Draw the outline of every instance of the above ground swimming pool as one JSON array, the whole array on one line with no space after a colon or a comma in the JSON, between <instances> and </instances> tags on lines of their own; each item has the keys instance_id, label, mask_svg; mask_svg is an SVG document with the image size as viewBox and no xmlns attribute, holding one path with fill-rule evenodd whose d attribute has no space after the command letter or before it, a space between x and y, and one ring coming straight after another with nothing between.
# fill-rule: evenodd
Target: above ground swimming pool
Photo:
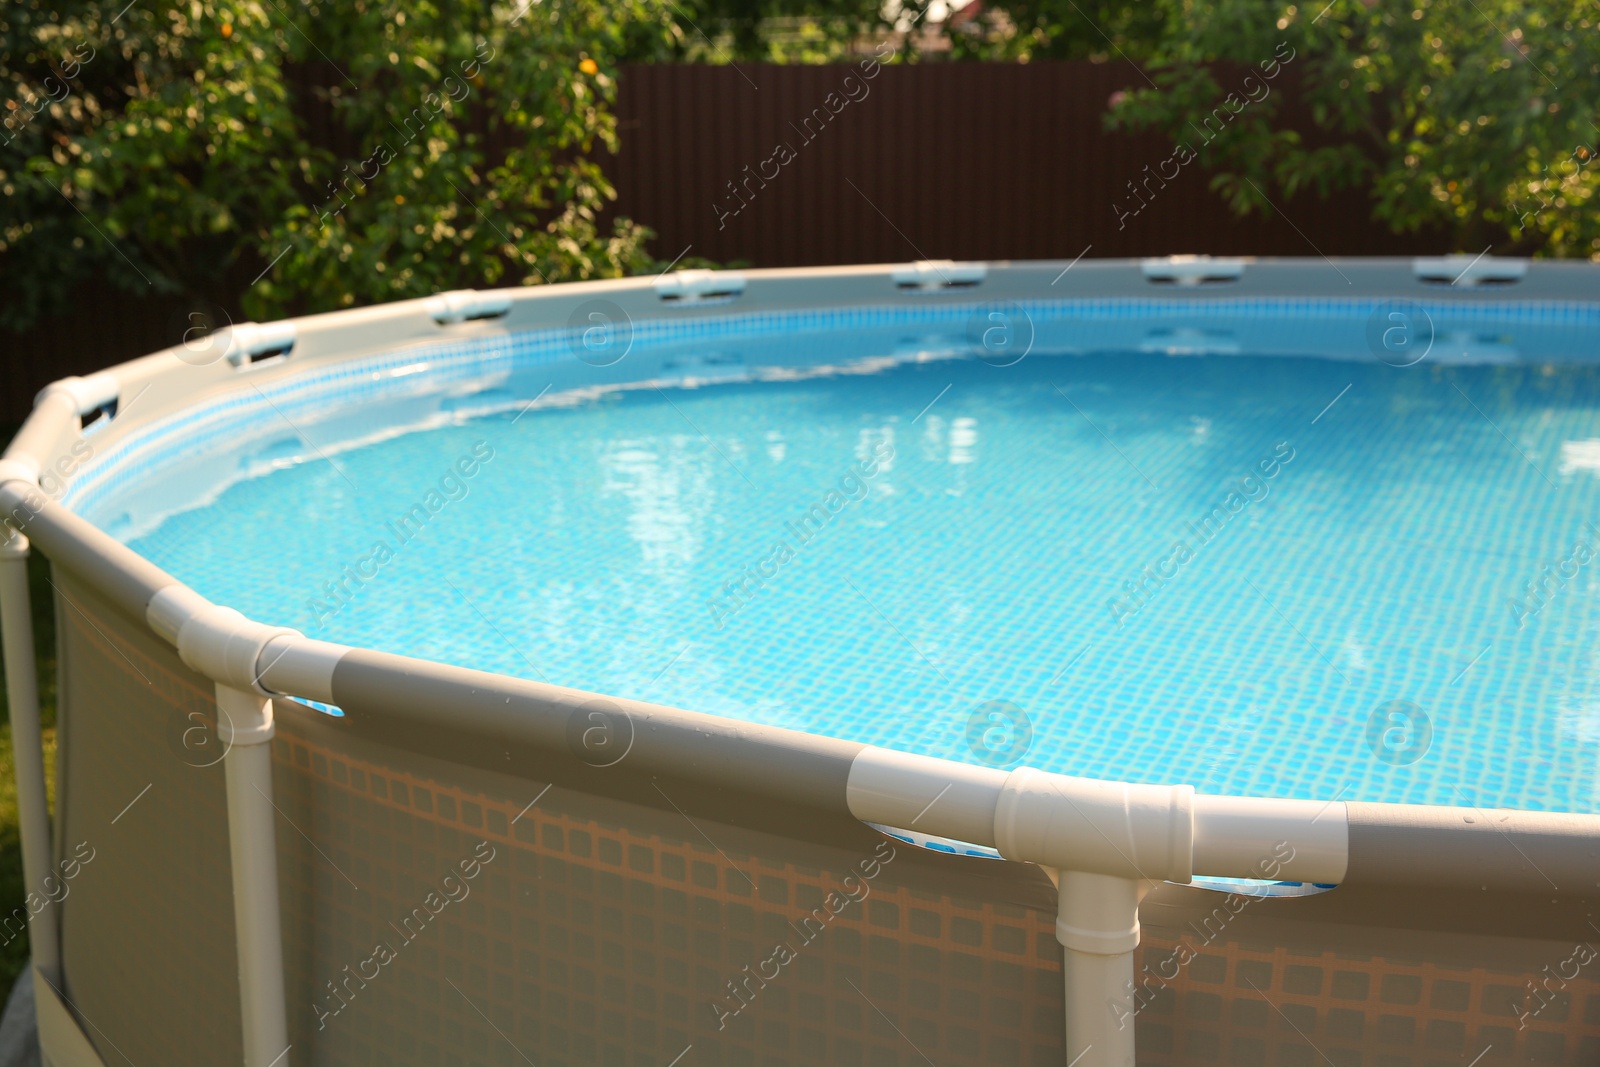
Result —
<instances>
[{"instance_id":1,"label":"above ground swimming pool","mask_svg":"<svg viewBox=\"0 0 1600 1067\"><path fill-rule=\"evenodd\" d=\"M1182 1063L1591 1063L1600 1052L1600 985L1575 958L1600 894L1600 716L1595 569L1600 549L1600 267L1493 259L1250 262L1179 257L1140 263L960 264L711 273L440 297L225 331L48 391L0 464L0 504L16 530L0 565L30 885L81 839L97 849L61 904L32 920L42 1032L58 1063L205 1062L217 1046L254 1067L284 1062L462 1062L1134 1065ZM28 540L50 557L61 670L60 800L51 837L25 682ZM197 1000L214 1007L194 1048L176 1040Z\"/></svg>"},{"instance_id":2,"label":"above ground swimming pool","mask_svg":"<svg viewBox=\"0 0 1600 1067\"><path fill-rule=\"evenodd\" d=\"M1418 304L1417 330L1438 332L1431 358L1351 359L1381 301L1326 300L1283 309L1221 298L1081 306L1074 301L727 317L713 329L642 328L609 375L643 363L641 381L575 385L539 334L377 357L366 374L343 373L302 417L292 387L248 398L253 440L194 460L181 437L146 461L157 469L121 494L86 490L67 501L208 598L313 637L962 761L1149 782L1184 780L1204 792L1595 812L1600 804L1600 715L1594 556L1600 552L1600 309ZM390 375L390 391L446 394L450 413L390 427L368 419L352 441L340 394L360 395ZM120 499L154 494L170 512L123 526ZM1563 330L1535 360L1511 352L1550 325ZM1108 335L1085 345L1084 324Z\"/></svg>"}]
</instances>

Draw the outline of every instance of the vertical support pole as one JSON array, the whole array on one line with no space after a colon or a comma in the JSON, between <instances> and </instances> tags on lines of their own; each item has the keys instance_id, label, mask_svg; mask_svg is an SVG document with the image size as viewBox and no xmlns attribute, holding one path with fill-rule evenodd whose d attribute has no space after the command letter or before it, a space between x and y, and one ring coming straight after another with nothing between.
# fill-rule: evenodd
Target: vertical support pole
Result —
<instances>
[{"instance_id":1,"label":"vertical support pole","mask_svg":"<svg viewBox=\"0 0 1600 1067\"><path fill-rule=\"evenodd\" d=\"M228 749L224 757L245 1063L246 1067L288 1067L288 1045L270 743L275 731L270 697L217 683L218 733Z\"/></svg>"},{"instance_id":2,"label":"vertical support pole","mask_svg":"<svg viewBox=\"0 0 1600 1067\"><path fill-rule=\"evenodd\" d=\"M1064 949L1063 970L1065 980L1066 1050L1069 1063L1081 1067L1135 1067L1135 1003L1133 953L1139 942L1138 904L1150 887L1149 882L1102 874L1062 871L1057 879L1059 892L1057 937Z\"/></svg>"},{"instance_id":3,"label":"vertical support pole","mask_svg":"<svg viewBox=\"0 0 1600 1067\"><path fill-rule=\"evenodd\" d=\"M51 871L52 844L44 766L27 565L30 549L25 535L0 524L0 530L10 535L0 544L0 630L6 675L18 802L25 886L29 897L49 901L44 883ZM39 910L29 909L30 946L34 968L59 987L61 976L59 929L54 905L48 904Z\"/></svg>"}]
</instances>

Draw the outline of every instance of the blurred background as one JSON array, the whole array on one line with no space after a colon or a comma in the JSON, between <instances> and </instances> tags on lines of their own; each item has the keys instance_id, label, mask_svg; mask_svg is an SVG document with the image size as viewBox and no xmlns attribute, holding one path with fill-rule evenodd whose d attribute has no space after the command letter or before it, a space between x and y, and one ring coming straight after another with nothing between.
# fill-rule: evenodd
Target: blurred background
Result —
<instances>
[{"instance_id":1,"label":"blurred background","mask_svg":"<svg viewBox=\"0 0 1600 1067\"><path fill-rule=\"evenodd\" d=\"M0 12L0 432L6 438L44 383L159 349L226 325L473 287L532 285L704 266L775 266L924 259L1099 258L1181 253L1329 256L1440 253L1600 257L1594 154L1600 139L1600 9L1590 0L1336 0L1311 7L1247 0L887 0L512 0L506 3L283 0L8 0ZM0 754L0 904L8 915L21 898L7 728ZM0 980L16 972L26 955L25 935L0 944ZM40 664L48 717L52 663Z\"/></svg>"},{"instance_id":2,"label":"blurred background","mask_svg":"<svg viewBox=\"0 0 1600 1067\"><path fill-rule=\"evenodd\" d=\"M1600 42L1590 1L1336 0L1316 9L1248 0L931 0L530 0L412 3L12 0L0 14L0 339L1 422L16 423L45 382L149 352L221 325L428 294L446 288L537 284L704 265L770 266L946 258L1071 258L1183 253L1334 255L1482 252L1592 257L1600 253L1595 170Z\"/></svg>"}]
</instances>

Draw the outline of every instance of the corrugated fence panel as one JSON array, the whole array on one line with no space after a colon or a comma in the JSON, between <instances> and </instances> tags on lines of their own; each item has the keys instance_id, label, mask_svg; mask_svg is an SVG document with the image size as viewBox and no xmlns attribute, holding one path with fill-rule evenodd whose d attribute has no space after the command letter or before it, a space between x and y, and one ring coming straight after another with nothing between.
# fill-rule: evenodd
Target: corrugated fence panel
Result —
<instances>
[{"instance_id":1,"label":"corrugated fence panel","mask_svg":"<svg viewBox=\"0 0 1600 1067\"><path fill-rule=\"evenodd\" d=\"M1438 236L1397 237L1372 221L1364 191L1323 202L1308 195L1285 205L1291 219L1236 219L1207 187L1208 176L1194 164L1152 195L1149 204L1119 228L1116 205L1132 206L1128 185L1172 154L1162 137L1107 134L1102 122L1110 94L1142 83L1138 73L1124 64L1041 63L1028 65L948 64L884 67L866 81L855 66L638 66L622 70L617 108L622 150L604 162L620 194L615 210L655 229L652 253L665 262L682 253L767 267L942 258L979 259L1118 257L1189 252L1274 255L1415 254L1450 250ZM99 314L59 316L0 344L0 422L21 421L39 387L66 374L84 373L172 344L185 321L183 298L135 296L97 282L82 289L75 302ZM311 108L312 132L346 160L360 154L320 109ZM795 153L793 160L762 177L758 170L781 142ZM338 74L306 68L296 76L312 87ZM859 98L830 115L827 96L850 92ZM246 263L235 281L243 285L258 268ZM735 181L749 182L742 202L730 190Z\"/></svg>"},{"instance_id":2,"label":"corrugated fence panel","mask_svg":"<svg viewBox=\"0 0 1600 1067\"><path fill-rule=\"evenodd\" d=\"M882 67L868 80L856 66L642 66L623 69L617 109L622 132L622 150L607 166L619 192L617 211L657 230L656 253L666 260L688 247L696 256L770 267L925 258L998 259L1109 257L1194 252L1273 255L1410 254L1445 250L1438 235L1397 236L1371 220L1368 196L1360 190L1323 201L1309 195L1285 204L1286 217L1236 219L1210 186L1199 136L1199 159L1164 184L1155 174L1174 149L1161 135L1107 133L1103 120L1111 94L1143 83L1129 65L1084 63L940 64Z\"/></svg>"}]
</instances>

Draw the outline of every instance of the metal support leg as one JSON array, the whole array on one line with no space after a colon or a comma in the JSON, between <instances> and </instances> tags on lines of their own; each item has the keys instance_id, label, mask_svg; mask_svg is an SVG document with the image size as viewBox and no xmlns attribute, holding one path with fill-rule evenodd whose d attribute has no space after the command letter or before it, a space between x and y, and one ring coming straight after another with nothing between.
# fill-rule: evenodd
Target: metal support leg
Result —
<instances>
[{"instance_id":1,"label":"metal support leg","mask_svg":"<svg viewBox=\"0 0 1600 1067\"><path fill-rule=\"evenodd\" d=\"M27 565L30 544L22 534L0 525L0 533L10 534L0 545L0 624L10 713L25 884L28 896L30 942L33 964L50 982L60 985L61 977L59 928L49 882L52 871L52 843L42 745Z\"/></svg>"},{"instance_id":2,"label":"metal support leg","mask_svg":"<svg viewBox=\"0 0 1600 1067\"><path fill-rule=\"evenodd\" d=\"M289 1067L288 1045L278 884L270 742L275 731L270 697L217 684L219 735L228 749L225 761L229 830L245 1061L246 1067Z\"/></svg>"},{"instance_id":3,"label":"metal support leg","mask_svg":"<svg viewBox=\"0 0 1600 1067\"><path fill-rule=\"evenodd\" d=\"M1059 898L1057 936L1064 949L1063 964L1065 991L1067 1058L1078 1067L1135 1067L1135 1005L1133 953L1139 942L1138 905L1151 883L1101 874L1061 871L1058 878Z\"/></svg>"}]
</instances>

